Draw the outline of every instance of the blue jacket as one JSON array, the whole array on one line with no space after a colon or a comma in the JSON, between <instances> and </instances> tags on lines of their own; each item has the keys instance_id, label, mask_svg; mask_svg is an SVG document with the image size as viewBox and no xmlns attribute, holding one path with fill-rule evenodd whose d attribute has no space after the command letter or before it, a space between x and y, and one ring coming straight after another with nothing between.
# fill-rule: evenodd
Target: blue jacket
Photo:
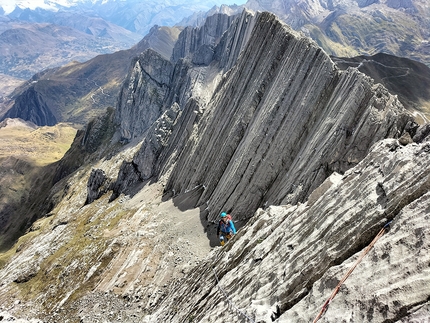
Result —
<instances>
[{"instance_id":1,"label":"blue jacket","mask_svg":"<svg viewBox=\"0 0 430 323\"><path fill-rule=\"evenodd\" d=\"M232 220L228 220L226 224L223 220L220 220L218 226L217 231L217 235L219 235L221 233L219 232L228 233L232 232L230 233L236 234L236 230L234 224Z\"/></svg>"}]
</instances>

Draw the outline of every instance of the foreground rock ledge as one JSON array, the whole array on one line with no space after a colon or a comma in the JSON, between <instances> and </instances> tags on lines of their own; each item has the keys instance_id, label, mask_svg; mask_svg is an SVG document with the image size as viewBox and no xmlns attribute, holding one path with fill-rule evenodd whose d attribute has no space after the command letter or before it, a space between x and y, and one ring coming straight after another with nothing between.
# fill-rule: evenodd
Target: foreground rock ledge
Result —
<instances>
[{"instance_id":1,"label":"foreground rock ledge","mask_svg":"<svg viewBox=\"0 0 430 323\"><path fill-rule=\"evenodd\" d=\"M196 322L241 322L245 319L231 307L215 283L214 270L220 279L220 284L229 296L233 304L257 322L312 322L338 282L353 264L364 247L368 245L377 233L389 220L393 220L390 231L381 238L341 288L320 322L421 322L429 317L430 275L430 242L429 203L430 174L429 143L400 146L396 140L385 140L376 144L366 158L343 176L335 173L322 185L329 188L304 204L270 207L265 211L259 210L254 217L225 248L213 251L204 265L197 267L188 278L177 282L166 299L159 305L156 313L148 318L146 322L182 322L191 317Z\"/></svg>"}]
</instances>

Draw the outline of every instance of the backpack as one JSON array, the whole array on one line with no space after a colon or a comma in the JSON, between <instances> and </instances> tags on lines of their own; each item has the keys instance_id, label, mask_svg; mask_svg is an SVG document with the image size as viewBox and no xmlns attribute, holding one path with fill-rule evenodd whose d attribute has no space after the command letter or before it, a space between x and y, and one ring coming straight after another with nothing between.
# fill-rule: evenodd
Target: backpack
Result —
<instances>
[{"instance_id":1,"label":"backpack","mask_svg":"<svg viewBox=\"0 0 430 323\"><path fill-rule=\"evenodd\" d=\"M227 218L228 221L232 221L232 216L229 214L227 214L225 218ZM223 221L223 219L222 217L219 221L219 226L221 226Z\"/></svg>"}]
</instances>

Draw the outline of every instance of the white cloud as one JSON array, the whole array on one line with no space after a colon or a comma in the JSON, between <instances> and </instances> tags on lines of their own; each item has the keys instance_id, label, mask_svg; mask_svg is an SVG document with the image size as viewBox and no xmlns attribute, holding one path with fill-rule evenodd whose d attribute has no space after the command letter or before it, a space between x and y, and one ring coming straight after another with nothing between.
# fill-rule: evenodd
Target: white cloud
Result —
<instances>
[{"instance_id":1,"label":"white cloud","mask_svg":"<svg viewBox=\"0 0 430 323\"><path fill-rule=\"evenodd\" d=\"M32 9L41 8L49 10L57 10L57 5L68 7L80 1L74 0L56 0L52 1L46 0L0 0L0 7L2 7L6 14L12 12L15 8L17 6L21 8L27 8Z\"/></svg>"}]
</instances>

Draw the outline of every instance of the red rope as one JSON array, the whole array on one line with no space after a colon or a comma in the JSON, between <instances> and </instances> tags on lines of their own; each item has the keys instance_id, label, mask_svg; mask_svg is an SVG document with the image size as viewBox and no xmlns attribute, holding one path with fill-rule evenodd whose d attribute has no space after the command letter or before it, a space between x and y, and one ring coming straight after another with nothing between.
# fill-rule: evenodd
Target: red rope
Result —
<instances>
[{"instance_id":1,"label":"red rope","mask_svg":"<svg viewBox=\"0 0 430 323\"><path fill-rule=\"evenodd\" d=\"M390 222L382 228L377 235L373 240L366 248L360 256L355 263L344 276L340 281L328 299L327 299L318 315L316 317L313 321L313 323L316 323L322 316L328 308L329 305L338 292L341 286L351 274L356 267L361 261L364 257L375 244L380 237L384 234L386 229L391 222Z\"/></svg>"}]
</instances>

